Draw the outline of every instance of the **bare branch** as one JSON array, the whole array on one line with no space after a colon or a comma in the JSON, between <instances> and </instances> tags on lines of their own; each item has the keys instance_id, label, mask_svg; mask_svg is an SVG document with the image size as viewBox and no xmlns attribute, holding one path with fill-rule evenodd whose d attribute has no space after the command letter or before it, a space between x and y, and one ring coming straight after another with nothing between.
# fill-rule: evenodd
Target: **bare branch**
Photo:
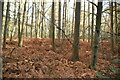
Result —
<instances>
[{"instance_id":1,"label":"bare branch","mask_svg":"<svg viewBox=\"0 0 120 80\"><path fill-rule=\"evenodd\" d=\"M91 1L87 0L89 2L93 5L97 7L98 7L96 4Z\"/></svg>"}]
</instances>

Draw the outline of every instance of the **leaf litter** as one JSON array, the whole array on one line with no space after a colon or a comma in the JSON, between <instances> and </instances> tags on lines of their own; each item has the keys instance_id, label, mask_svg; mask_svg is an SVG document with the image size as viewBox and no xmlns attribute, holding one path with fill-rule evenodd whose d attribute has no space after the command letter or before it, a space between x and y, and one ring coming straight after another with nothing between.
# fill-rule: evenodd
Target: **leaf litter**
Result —
<instances>
[{"instance_id":1,"label":"leaf litter","mask_svg":"<svg viewBox=\"0 0 120 80\"><path fill-rule=\"evenodd\" d=\"M106 58L108 52L111 53L110 48L110 43L108 42L104 42L100 48L100 51L98 55L98 59L97 70L93 70L89 68L91 57L91 52L92 54L90 43L89 43L86 41L80 41L79 54L80 61L74 62L70 61L70 60L72 53L72 45L65 39L64 38L63 43L56 39L56 52L53 52L52 50L51 39L47 39L31 38L25 38L24 41L23 47L20 47L22 48L17 47L17 40L15 39L11 42L7 40L7 48L5 49L3 49L3 77L12 78L97 78L96 75L98 72L102 72L107 75L109 72L109 66L112 65L116 66L116 67L120 68L119 64L115 64L108 60ZM9 52L11 52L14 47L16 49L11 53ZM73 43L73 39L69 39L72 41Z\"/></svg>"}]
</instances>

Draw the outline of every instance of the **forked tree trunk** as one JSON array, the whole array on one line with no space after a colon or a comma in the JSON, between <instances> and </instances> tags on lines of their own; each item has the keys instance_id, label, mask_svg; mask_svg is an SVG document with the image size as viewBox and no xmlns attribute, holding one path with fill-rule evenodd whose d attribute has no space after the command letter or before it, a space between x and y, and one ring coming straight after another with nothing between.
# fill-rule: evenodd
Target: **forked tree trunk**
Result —
<instances>
[{"instance_id":1,"label":"forked tree trunk","mask_svg":"<svg viewBox=\"0 0 120 80\"><path fill-rule=\"evenodd\" d=\"M19 38L21 39L17 39L21 41L17 41L20 43L18 43L19 47L22 47L23 42L23 38L24 26L25 16L26 10L26 6L27 2L25 2L24 7L23 16L22 20L23 18L22 23L20 36Z\"/></svg>"},{"instance_id":2,"label":"forked tree trunk","mask_svg":"<svg viewBox=\"0 0 120 80\"><path fill-rule=\"evenodd\" d=\"M101 22L102 8L102 2L99 0L98 0L99 2L98 1L97 11L96 24L95 30L94 43L92 52L92 56L91 67L92 69L96 69L97 59L98 55L99 43L100 38L99 40L100 32Z\"/></svg>"}]
</instances>

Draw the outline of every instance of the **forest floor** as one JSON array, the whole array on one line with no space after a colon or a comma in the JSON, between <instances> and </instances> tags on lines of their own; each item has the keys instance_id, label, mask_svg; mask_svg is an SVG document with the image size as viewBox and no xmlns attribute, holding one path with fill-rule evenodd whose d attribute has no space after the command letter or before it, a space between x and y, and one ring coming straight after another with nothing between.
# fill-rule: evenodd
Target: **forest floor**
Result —
<instances>
[{"instance_id":1,"label":"forest floor","mask_svg":"<svg viewBox=\"0 0 120 80\"><path fill-rule=\"evenodd\" d=\"M7 42L7 48L5 49L3 49L3 77L10 78L99 78L95 75L99 72L101 72L103 76L105 76L114 77L114 76L110 74L111 68L111 66L114 66L120 69L120 66L116 63L114 63L109 60L109 56L112 56L111 60L116 59L120 59L120 57L118 57L118 54L120 54L120 46L115 48L115 54L113 55L111 49L110 48L110 42L106 41L102 42L101 45L99 52L98 57L97 69L95 70L90 69L89 67L91 59L91 48L90 44L86 41L82 42L84 41L80 40L79 55L80 61L74 62L70 61L70 60L72 53L72 46L67 39L64 39L62 43L58 40L56 40L56 52L53 52L52 50L51 39L47 39L31 38L25 38L23 43L23 47L19 48L17 45L17 39L14 39L11 43L8 39ZM73 39L70 39L71 42L73 42Z\"/></svg>"}]
</instances>

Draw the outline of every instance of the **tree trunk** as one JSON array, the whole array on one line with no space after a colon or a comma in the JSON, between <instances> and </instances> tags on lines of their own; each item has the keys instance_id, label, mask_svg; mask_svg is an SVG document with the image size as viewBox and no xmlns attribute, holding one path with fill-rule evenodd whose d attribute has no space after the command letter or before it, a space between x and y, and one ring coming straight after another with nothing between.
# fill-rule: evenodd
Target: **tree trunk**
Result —
<instances>
[{"instance_id":1,"label":"tree trunk","mask_svg":"<svg viewBox=\"0 0 120 80\"><path fill-rule=\"evenodd\" d=\"M7 33L7 38L11 37L10 36L10 29L9 25L11 24L9 24L11 20L10 15L10 10L11 12L10 8L11 10L10 6L10 2L9 4L9 12L7 16L8 16L8 18L7 25L8 23L7 27L7 31L6 35Z\"/></svg>"},{"instance_id":2,"label":"tree trunk","mask_svg":"<svg viewBox=\"0 0 120 80\"><path fill-rule=\"evenodd\" d=\"M88 1L88 42L90 42L90 3Z\"/></svg>"},{"instance_id":3,"label":"tree trunk","mask_svg":"<svg viewBox=\"0 0 120 80\"><path fill-rule=\"evenodd\" d=\"M75 16L75 22L74 35L73 49L73 52L71 60L74 61L79 61L79 36L80 22L80 14L81 10L80 12L81 6L81 2L76 2Z\"/></svg>"},{"instance_id":4,"label":"tree trunk","mask_svg":"<svg viewBox=\"0 0 120 80\"><path fill-rule=\"evenodd\" d=\"M74 0L73 11L72 22L72 27L71 38L73 37L74 29L74 20L75 8L75 0Z\"/></svg>"},{"instance_id":5,"label":"tree trunk","mask_svg":"<svg viewBox=\"0 0 120 80\"><path fill-rule=\"evenodd\" d=\"M63 14L62 27L63 31L65 32L64 28L65 26L65 3L64 1L63 10ZM64 38L64 33L62 31L62 38Z\"/></svg>"},{"instance_id":6,"label":"tree trunk","mask_svg":"<svg viewBox=\"0 0 120 80\"><path fill-rule=\"evenodd\" d=\"M9 13L10 4L11 3L7 2L7 8L6 13L5 24L4 29L3 42L3 48L6 48L6 44L7 32L8 21Z\"/></svg>"},{"instance_id":7,"label":"tree trunk","mask_svg":"<svg viewBox=\"0 0 120 80\"><path fill-rule=\"evenodd\" d=\"M11 31L10 37L10 41L12 41L14 29L14 27L16 27L17 22L16 17L16 8L14 8L14 25L13 29ZM15 1L14 7L16 7L16 3Z\"/></svg>"},{"instance_id":8,"label":"tree trunk","mask_svg":"<svg viewBox=\"0 0 120 80\"><path fill-rule=\"evenodd\" d=\"M3 20L3 16L4 8L4 0L3 0L2 5L2 18Z\"/></svg>"},{"instance_id":9,"label":"tree trunk","mask_svg":"<svg viewBox=\"0 0 120 80\"><path fill-rule=\"evenodd\" d=\"M41 37L41 29L42 17L44 15L40 14L39 17L40 18L39 25L39 37ZM39 5L40 5L40 7L41 11L42 11L41 7L42 9L42 0Z\"/></svg>"},{"instance_id":10,"label":"tree trunk","mask_svg":"<svg viewBox=\"0 0 120 80\"><path fill-rule=\"evenodd\" d=\"M40 31L41 27L41 21L42 15L40 13L39 18L40 16L39 27L39 37L41 37L41 29Z\"/></svg>"},{"instance_id":11,"label":"tree trunk","mask_svg":"<svg viewBox=\"0 0 120 80\"><path fill-rule=\"evenodd\" d=\"M92 52L92 58L91 67L92 69L96 69L97 59L99 46L99 40L100 32L101 22L102 8L102 2L101 2L98 0L97 13L96 22L95 33L94 40L94 44Z\"/></svg>"},{"instance_id":12,"label":"tree trunk","mask_svg":"<svg viewBox=\"0 0 120 80\"><path fill-rule=\"evenodd\" d=\"M51 17L52 21L51 28L52 26L52 47L53 51L57 50L55 48L55 32L54 21L55 21L54 18L54 0L53 0L52 5L52 13Z\"/></svg>"},{"instance_id":13,"label":"tree trunk","mask_svg":"<svg viewBox=\"0 0 120 80\"><path fill-rule=\"evenodd\" d=\"M85 39L85 0L84 1L84 11L83 22L83 42Z\"/></svg>"},{"instance_id":14,"label":"tree trunk","mask_svg":"<svg viewBox=\"0 0 120 80\"><path fill-rule=\"evenodd\" d=\"M41 33L41 38L43 38L43 32L44 28L43 30L44 26L43 28L44 24L44 2L43 0L42 9L42 20Z\"/></svg>"},{"instance_id":15,"label":"tree trunk","mask_svg":"<svg viewBox=\"0 0 120 80\"><path fill-rule=\"evenodd\" d=\"M34 2L32 5L32 14L31 25L31 29L30 33L31 39L33 37L32 30L33 32L32 28L33 30L33 25L34 13Z\"/></svg>"},{"instance_id":16,"label":"tree trunk","mask_svg":"<svg viewBox=\"0 0 120 80\"><path fill-rule=\"evenodd\" d=\"M66 34L66 32L65 27L66 29L66 25L67 21L66 23L67 19L66 21L67 17L67 14L66 16L67 12L67 3L68 2L64 1L64 7L65 11L64 24L64 28L63 29ZM65 38L65 35L63 35L63 38Z\"/></svg>"},{"instance_id":17,"label":"tree trunk","mask_svg":"<svg viewBox=\"0 0 120 80\"><path fill-rule=\"evenodd\" d=\"M37 28L37 24L38 16L36 4L35 2L35 37L37 38L38 29Z\"/></svg>"},{"instance_id":18,"label":"tree trunk","mask_svg":"<svg viewBox=\"0 0 120 80\"><path fill-rule=\"evenodd\" d=\"M91 32L91 46L93 46L93 35L94 23L94 5L92 5L92 19ZM91 1L94 2L94 0Z\"/></svg>"},{"instance_id":19,"label":"tree trunk","mask_svg":"<svg viewBox=\"0 0 120 80\"><path fill-rule=\"evenodd\" d=\"M21 30L20 26L21 22L20 24L21 12L20 14L21 10L21 7L19 2L18 14L18 45L20 48L20 41L19 43L20 39L19 41L21 34L20 36Z\"/></svg>"},{"instance_id":20,"label":"tree trunk","mask_svg":"<svg viewBox=\"0 0 120 80\"><path fill-rule=\"evenodd\" d=\"M1 0L0 3L0 79L2 79L2 22L3 20L2 19L3 15L2 11L3 13L3 6Z\"/></svg>"},{"instance_id":21,"label":"tree trunk","mask_svg":"<svg viewBox=\"0 0 120 80\"><path fill-rule=\"evenodd\" d=\"M22 23L22 24L20 36L19 38L21 39L18 39L19 41L18 40L19 44L18 42L19 47L22 47L23 41L23 37L24 25L25 18L26 8L26 3L28 2L25 2L24 7L23 16L22 20L23 18Z\"/></svg>"},{"instance_id":22,"label":"tree trunk","mask_svg":"<svg viewBox=\"0 0 120 80\"><path fill-rule=\"evenodd\" d=\"M26 26L26 37L28 37L28 25L27 27L28 21L28 16L27 14Z\"/></svg>"},{"instance_id":23,"label":"tree trunk","mask_svg":"<svg viewBox=\"0 0 120 80\"><path fill-rule=\"evenodd\" d=\"M58 22L59 20L58 24L59 28L58 33L58 40L60 40L61 30L60 31L61 27L61 1L59 0L59 5L58 18Z\"/></svg>"},{"instance_id":24,"label":"tree trunk","mask_svg":"<svg viewBox=\"0 0 120 80\"><path fill-rule=\"evenodd\" d=\"M26 26L26 37L28 37L28 25L27 27L29 16L28 18L29 10L30 9L27 10L27 14L25 15L27 15ZM28 2L28 7L29 8L29 3Z\"/></svg>"},{"instance_id":25,"label":"tree trunk","mask_svg":"<svg viewBox=\"0 0 120 80\"><path fill-rule=\"evenodd\" d=\"M111 29L110 30L112 34L111 35L111 49L114 54L114 37L113 32L114 34L113 29L113 2L111 2L110 9L111 21Z\"/></svg>"},{"instance_id":26,"label":"tree trunk","mask_svg":"<svg viewBox=\"0 0 120 80\"><path fill-rule=\"evenodd\" d=\"M115 2L115 33L118 33L118 29L117 20L117 2ZM116 45L118 43L118 39L117 41L118 37L117 35L115 38Z\"/></svg>"}]
</instances>

